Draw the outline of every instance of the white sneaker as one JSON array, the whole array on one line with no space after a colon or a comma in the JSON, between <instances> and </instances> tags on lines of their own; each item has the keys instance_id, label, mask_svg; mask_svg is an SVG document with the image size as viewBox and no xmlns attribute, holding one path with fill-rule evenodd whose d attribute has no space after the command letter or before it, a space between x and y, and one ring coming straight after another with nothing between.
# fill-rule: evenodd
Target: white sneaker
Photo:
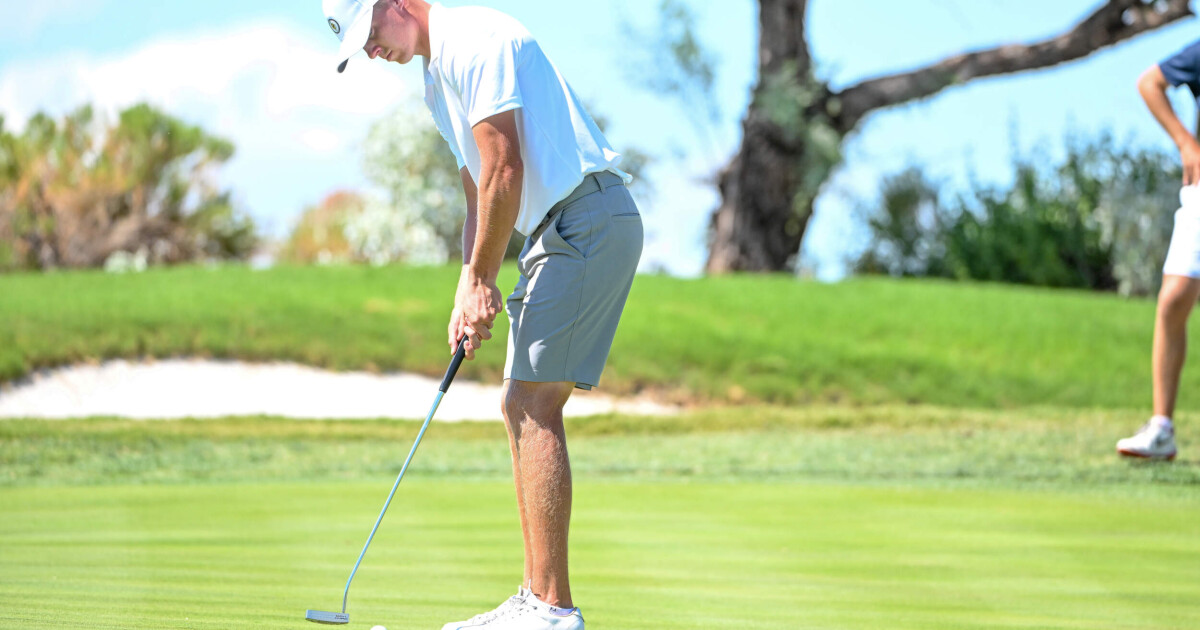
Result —
<instances>
[{"instance_id":1,"label":"white sneaker","mask_svg":"<svg viewBox=\"0 0 1200 630\"><path fill-rule=\"evenodd\" d=\"M445 624L441 630L465 630L484 627L491 622L507 614L510 610L524 602L526 598L531 597L531 592L521 585L517 594L512 596L498 607L491 611L477 615L466 621Z\"/></svg>"},{"instance_id":2,"label":"white sneaker","mask_svg":"<svg viewBox=\"0 0 1200 630\"><path fill-rule=\"evenodd\" d=\"M1173 427L1170 421L1155 417L1146 423L1135 435L1118 441L1117 446L1118 453L1123 456L1170 461L1175 458L1177 452L1174 437Z\"/></svg>"},{"instance_id":3,"label":"white sneaker","mask_svg":"<svg viewBox=\"0 0 1200 630\"><path fill-rule=\"evenodd\" d=\"M504 614L485 625L485 630L585 630L584 620L578 608L564 609L553 607L539 600L530 593L525 599L511 608Z\"/></svg>"}]
</instances>

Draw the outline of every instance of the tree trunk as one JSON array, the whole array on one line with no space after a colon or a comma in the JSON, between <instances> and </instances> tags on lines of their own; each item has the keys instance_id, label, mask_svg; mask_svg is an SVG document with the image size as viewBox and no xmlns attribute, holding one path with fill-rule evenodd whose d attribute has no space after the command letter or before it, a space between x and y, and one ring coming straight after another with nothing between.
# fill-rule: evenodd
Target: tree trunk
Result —
<instances>
[{"instance_id":1,"label":"tree trunk","mask_svg":"<svg viewBox=\"0 0 1200 630\"><path fill-rule=\"evenodd\" d=\"M724 201L713 217L710 229L710 254L706 269L710 273L777 270L786 268L798 250L812 205L793 211L804 146L778 141L781 133L776 123L760 108L767 82L760 80L743 125L744 137L741 151L720 175L719 186ZM793 73L796 83L806 82L810 72L810 58L804 30L806 0L760 0L760 77L775 76L782 72Z\"/></svg>"},{"instance_id":2,"label":"tree trunk","mask_svg":"<svg viewBox=\"0 0 1200 630\"><path fill-rule=\"evenodd\" d=\"M805 37L805 0L760 0L760 54L759 81L743 125L744 137L739 153L720 174L722 202L710 223L708 273L789 270L800 249L818 191L840 161L839 146L869 112L926 97L977 78L1042 68L1089 56L1093 52L1193 15L1188 0L1107 0L1075 26L1059 36L1028 45L1009 45L957 55L914 71L868 80L834 94L811 76L811 57Z\"/></svg>"}]
</instances>

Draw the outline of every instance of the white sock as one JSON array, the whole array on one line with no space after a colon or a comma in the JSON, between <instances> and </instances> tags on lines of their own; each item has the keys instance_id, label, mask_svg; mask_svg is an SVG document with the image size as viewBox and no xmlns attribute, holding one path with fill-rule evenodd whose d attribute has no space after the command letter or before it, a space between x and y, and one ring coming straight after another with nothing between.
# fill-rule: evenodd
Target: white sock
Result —
<instances>
[{"instance_id":1,"label":"white sock","mask_svg":"<svg viewBox=\"0 0 1200 630\"><path fill-rule=\"evenodd\" d=\"M541 600L530 591L530 596L536 604L538 604L544 607L553 615L563 617L568 616L577 611L577 608L561 608L550 605Z\"/></svg>"},{"instance_id":2,"label":"white sock","mask_svg":"<svg viewBox=\"0 0 1200 630\"><path fill-rule=\"evenodd\" d=\"M1171 418L1161 415L1155 415L1150 419L1151 423L1155 426L1167 428L1173 428L1173 424Z\"/></svg>"}]
</instances>

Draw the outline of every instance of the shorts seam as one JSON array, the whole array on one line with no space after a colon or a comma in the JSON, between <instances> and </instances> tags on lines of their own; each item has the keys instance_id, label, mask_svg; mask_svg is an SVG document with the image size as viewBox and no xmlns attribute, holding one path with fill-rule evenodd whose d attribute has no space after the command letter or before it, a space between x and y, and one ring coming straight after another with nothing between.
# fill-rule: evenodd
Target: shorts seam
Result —
<instances>
[{"instance_id":1,"label":"shorts seam","mask_svg":"<svg viewBox=\"0 0 1200 630\"><path fill-rule=\"evenodd\" d=\"M574 337L579 320L587 284L588 261L588 256L581 251L583 261L583 270L581 276L580 283L579 296L575 314L571 324L571 331L568 337L565 359L568 365L570 363L571 353ZM588 212L587 215L589 223L588 230L588 238L585 249L590 251L594 232L593 212ZM563 373L565 374L568 366L564 363L563 368ZM566 243L565 237L563 239L564 243Z\"/></svg>"}]
</instances>

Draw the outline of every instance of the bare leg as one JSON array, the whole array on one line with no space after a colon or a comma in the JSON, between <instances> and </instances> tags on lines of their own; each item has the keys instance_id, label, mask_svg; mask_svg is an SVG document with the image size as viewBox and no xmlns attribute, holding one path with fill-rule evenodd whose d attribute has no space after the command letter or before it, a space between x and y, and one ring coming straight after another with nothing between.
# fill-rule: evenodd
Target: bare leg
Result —
<instances>
[{"instance_id":1,"label":"bare leg","mask_svg":"<svg viewBox=\"0 0 1200 630\"><path fill-rule=\"evenodd\" d=\"M530 588L533 569L532 565L531 544L525 506L518 446L517 440L519 435L520 426L508 420L507 406L506 402L502 402L502 412L505 418L508 431L512 461L514 481L521 528L523 533L524 561L522 584L525 588ZM502 401L508 401L510 384L512 381L506 380L502 397Z\"/></svg>"},{"instance_id":2,"label":"bare leg","mask_svg":"<svg viewBox=\"0 0 1200 630\"><path fill-rule=\"evenodd\" d=\"M504 392L504 413L509 431L514 465L514 475L525 545L525 583L539 599L552 605L565 608L573 607L569 583L567 554L572 495L572 481L563 423L562 410L574 387L574 383L538 383L508 380Z\"/></svg>"},{"instance_id":3,"label":"bare leg","mask_svg":"<svg viewBox=\"0 0 1200 630\"><path fill-rule=\"evenodd\" d=\"M1200 280L1183 276L1165 275L1159 295L1153 347L1153 396L1154 414L1173 418L1180 378L1186 356L1187 336L1187 321L1193 307L1200 295Z\"/></svg>"}]
</instances>

